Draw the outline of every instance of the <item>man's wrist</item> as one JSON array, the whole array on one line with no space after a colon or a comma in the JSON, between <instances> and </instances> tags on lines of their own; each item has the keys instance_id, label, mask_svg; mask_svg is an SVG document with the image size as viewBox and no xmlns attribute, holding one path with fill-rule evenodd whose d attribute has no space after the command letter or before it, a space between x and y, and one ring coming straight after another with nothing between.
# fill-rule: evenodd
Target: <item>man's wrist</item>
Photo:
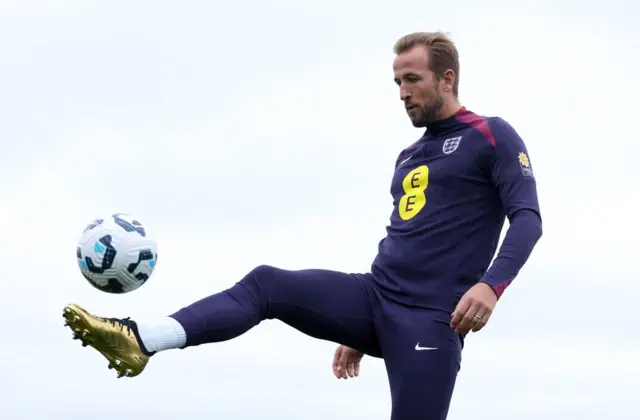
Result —
<instances>
[{"instance_id":1,"label":"man's wrist","mask_svg":"<svg viewBox=\"0 0 640 420\"><path fill-rule=\"evenodd\" d=\"M486 277L484 277L478 282L487 285L494 293L499 300L507 287L511 284L512 280L510 280L500 283L496 284L495 282L490 279Z\"/></svg>"}]
</instances>

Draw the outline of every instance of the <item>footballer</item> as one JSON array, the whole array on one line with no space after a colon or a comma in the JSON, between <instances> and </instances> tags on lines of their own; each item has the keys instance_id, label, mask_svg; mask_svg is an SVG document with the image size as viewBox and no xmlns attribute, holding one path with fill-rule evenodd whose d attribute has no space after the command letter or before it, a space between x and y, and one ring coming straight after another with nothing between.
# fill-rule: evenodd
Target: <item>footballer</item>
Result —
<instances>
[{"instance_id":1,"label":"footballer","mask_svg":"<svg viewBox=\"0 0 640 420\"><path fill-rule=\"evenodd\" d=\"M511 125L500 117L484 117L460 105L458 95L460 67L456 45L441 32L406 34L395 43L393 71L400 98L414 127L425 128L421 138L398 154L390 189L394 206L385 237L380 241L377 255L366 273L347 273L317 269L293 271L264 265L255 268L229 289L215 293L152 323L138 323L128 318L101 318L74 304L66 306L62 313L77 339L101 353L120 377L140 375L156 353L234 339L267 319L277 319L311 337L338 343L332 367L336 378L357 377L363 355L384 359L391 393L391 420L446 420L461 360L462 349L467 333L479 331L488 323L498 300L523 267L543 232L534 173L525 143ZM497 249L505 218L510 222L502 245Z\"/></svg>"}]
</instances>

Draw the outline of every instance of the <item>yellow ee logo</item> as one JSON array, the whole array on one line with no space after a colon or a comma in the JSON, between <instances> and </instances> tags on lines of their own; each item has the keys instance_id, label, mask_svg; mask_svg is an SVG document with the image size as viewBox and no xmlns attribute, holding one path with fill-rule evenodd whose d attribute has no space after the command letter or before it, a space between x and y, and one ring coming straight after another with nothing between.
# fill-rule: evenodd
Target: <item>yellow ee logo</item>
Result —
<instances>
[{"instance_id":1,"label":"yellow ee logo","mask_svg":"<svg viewBox=\"0 0 640 420\"><path fill-rule=\"evenodd\" d=\"M425 164L414 169L407 174L402 183L405 194L400 200L398 207L399 215L404 221L412 219L422 210L426 204L426 197L425 192L429 182L429 169Z\"/></svg>"}]
</instances>

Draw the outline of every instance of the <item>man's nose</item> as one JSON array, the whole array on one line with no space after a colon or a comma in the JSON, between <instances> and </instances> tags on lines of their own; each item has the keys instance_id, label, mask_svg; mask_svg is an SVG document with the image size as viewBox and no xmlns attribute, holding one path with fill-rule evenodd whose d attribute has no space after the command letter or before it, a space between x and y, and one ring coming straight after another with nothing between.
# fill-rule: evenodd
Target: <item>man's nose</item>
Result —
<instances>
[{"instance_id":1,"label":"man's nose","mask_svg":"<svg viewBox=\"0 0 640 420\"><path fill-rule=\"evenodd\" d=\"M404 102L406 102L411 96L408 90L402 86L400 86L400 99Z\"/></svg>"}]
</instances>

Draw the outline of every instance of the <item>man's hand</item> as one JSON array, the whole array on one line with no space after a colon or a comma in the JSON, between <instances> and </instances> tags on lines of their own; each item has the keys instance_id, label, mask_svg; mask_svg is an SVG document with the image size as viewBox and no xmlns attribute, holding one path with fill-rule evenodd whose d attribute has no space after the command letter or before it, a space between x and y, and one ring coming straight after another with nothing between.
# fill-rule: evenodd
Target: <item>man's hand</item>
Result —
<instances>
[{"instance_id":1,"label":"man's hand","mask_svg":"<svg viewBox=\"0 0 640 420\"><path fill-rule=\"evenodd\" d=\"M450 326L455 329L458 334L466 334L470 331L476 332L481 330L485 326L489 319L497 302L497 296L488 284L484 283L478 283L469 289L462 297L452 315Z\"/></svg>"},{"instance_id":2,"label":"man's hand","mask_svg":"<svg viewBox=\"0 0 640 420\"><path fill-rule=\"evenodd\" d=\"M359 375L360 367L360 362L364 354L357 350L341 345L339 345L335 352L333 360L333 372L338 379L342 378L345 379Z\"/></svg>"}]
</instances>

